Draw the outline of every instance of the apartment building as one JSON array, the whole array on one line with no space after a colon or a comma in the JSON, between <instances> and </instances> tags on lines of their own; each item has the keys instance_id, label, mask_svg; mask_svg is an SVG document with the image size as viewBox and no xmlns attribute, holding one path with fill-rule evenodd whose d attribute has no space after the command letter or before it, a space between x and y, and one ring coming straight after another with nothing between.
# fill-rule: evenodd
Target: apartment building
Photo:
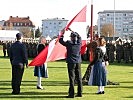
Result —
<instances>
[{"instance_id":1,"label":"apartment building","mask_svg":"<svg viewBox=\"0 0 133 100\"><path fill-rule=\"evenodd\" d=\"M64 18L50 18L52 19L47 18L47 19L42 20L42 35L45 36L49 36L50 38L54 38L53 37L58 35L61 30L65 27L68 21L69 20L67 20Z\"/></svg>"},{"instance_id":2,"label":"apartment building","mask_svg":"<svg viewBox=\"0 0 133 100\"><path fill-rule=\"evenodd\" d=\"M128 38L130 38L128 39L133 38L133 10L106 10L98 12L98 33L101 33L101 29L104 24L111 24L113 25L115 34L114 37Z\"/></svg>"}]
</instances>

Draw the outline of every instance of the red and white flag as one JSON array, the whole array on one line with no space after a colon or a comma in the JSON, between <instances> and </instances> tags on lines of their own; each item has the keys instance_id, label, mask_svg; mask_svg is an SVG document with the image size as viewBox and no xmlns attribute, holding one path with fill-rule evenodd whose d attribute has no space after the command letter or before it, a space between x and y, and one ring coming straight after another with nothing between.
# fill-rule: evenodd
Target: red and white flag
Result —
<instances>
[{"instance_id":1,"label":"red and white flag","mask_svg":"<svg viewBox=\"0 0 133 100\"><path fill-rule=\"evenodd\" d=\"M60 44L58 40L59 38L52 40L47 47L43 50L30 62L29 66L38 66L50 61L54 61L62 59L65 59L66 58L66 54L67 50L66 52L66 47ZM73 22L85 22L86 20L86 10L87 6L85 6L71 21L67 24L66 29L68 29ZM82 35L80 34L82 39L82 41L81 54L83 54L85 52L86 48L86 39L83 39L82 36L85 36L86 35L85 31Z\"/></svg>"},{"instance_id":2,"label":"red and white flag","mask_svg":"<svg viewBox=\"0 0 133 100\"><path fill-rule=\"evenodd\" d=\"M67 31L68 29L73 22L86 22L86 15L87 5L85 6L84 7L72 20L68 23L70 24L67 24L66 29Z\"/></svg>"}]
</instances>

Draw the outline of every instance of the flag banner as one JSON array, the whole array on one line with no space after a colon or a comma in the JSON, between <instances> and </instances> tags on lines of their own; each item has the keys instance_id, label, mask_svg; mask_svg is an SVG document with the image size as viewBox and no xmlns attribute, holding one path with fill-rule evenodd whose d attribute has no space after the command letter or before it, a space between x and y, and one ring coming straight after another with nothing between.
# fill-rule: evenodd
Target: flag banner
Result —
<instances>
[{"instance_id":1,"label":"flag banner","mask_svg":"<svg viewBox=\"0 0 133 100\"><path fill-rule=\"evenodd\" d=\"M48 46L37 55L38 56L34 58L29 65L30 66L39 66L43 64L44 63L51 61L59 60L60 59L64 59L66 56L66 48L58 42L56 44L56 39L55 39L51 41Z\"/></svg>"},{"instance_id":2,"label":"flag banner","mask_svg":"<svg viewBox=\"0 0 133 100\"><path fill-rule=\"evenodd\" d=\"M68 29L73 22L86 22L86 14L87 4L76 16L72 19L66 27L66 30L68 30Z\"/></svg>"},{"instance_id":3,"label":"flag banner","mask_svg":"<svg viewBox=\"0 0 133 100\"><path fill-rule=\"evenodd\" d=\"M73 22L86 22L86 16L87 6L88 5L84 6L80 12L66 25L65 30L67 31L70 26ZM60 31L57 41L58 41L60 37L62 34Z\"/></svg>"},{"instance_id":4,"label":"flag banner","mask_svg":"<svg viewBox=\"0 0 133 100\"><path fill-rule=\"evenodd\" d=\"M60 36L59 34L59 37L51 41L47 47L41 52L30 62L29 66L39 66L45 63L50 61L54 61L58 60L65 59L67 55L66 54L67 50L66 52L66 47L60 44L58 40L59 40ZM86 7L88 6L85 6L71 21L67 24L66 29L68 29L73 22L85 22L86 20ZM83 39L82 37L85 36L87 38L87 37L85 33L87 33L82 31L81 33L83 33L82 35L80 34L82 39L82 41L81 54L85 54L84 53L86 49L86 40L88 39ZM81 30L80 27L79 29ZM66 32L65 34L67 34ZM61 35L61 32L60 33Z\"/></svg>"},{"instance_id":5,"label":"flag banner","mask_svg":"<svg viewBox=\"0 0 133 100\"><path fill-rule=\"evenodd\" d=\"M48 46L41 52L39 53L37 57L36 57L30 62L29 66L38 66L42 65L42 64L50 61L54 61L58 60L65 59L67 55L66 54L67 50L66 52L66 47L62 45L58 42L57 43L55 38L54 40L52 40ZM84 40L82 41L81 54L85 54L84 53L86 49L86 41Z\"/></svg>"},{"instance_id":6,"label":"flag banner","mask_svg":"<svg viewBox=\"0 0 133 100\"><path fill-rule=\"evenodd\" d=\"M87 5L85 5L79 13L66 25L65 30L67 31L70 26L73 22L86 22L86 17ZM60 31L57 41L58 41L60 37L62 34Z\"/></svg>"}]
</instances>

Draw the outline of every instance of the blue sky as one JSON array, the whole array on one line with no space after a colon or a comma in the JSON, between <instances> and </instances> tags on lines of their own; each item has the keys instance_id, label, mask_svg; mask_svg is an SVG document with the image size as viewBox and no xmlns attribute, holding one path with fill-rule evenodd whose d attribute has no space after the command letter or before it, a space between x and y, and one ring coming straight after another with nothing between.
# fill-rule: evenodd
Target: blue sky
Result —
<instances>
[{"instance_id":1,"label":"blue sky","mask_svg":"<svg viewBox=\"0 0 133 100\"><path fill-rule=\"evenodd\" d=\"M60 18L64 18L70 20L87 4L88 6L88 25L90 22L90 7L91 0L2 0L0 1L1 5L0 7L1 11L0 20L6 20L10 17L8 16L14 16L25 17L30 16L30 18L34 23L37 26L41 26L41 20L44 19L49 18L53 18L57 17ZM98 16L97 14L99 11L108 10L113 10L114 8L114 0L93 0L93 6L94 24L96 24ZM115 9L118 10L133 10L133 0L115 0Z\"/></svg>"}]
</instances>

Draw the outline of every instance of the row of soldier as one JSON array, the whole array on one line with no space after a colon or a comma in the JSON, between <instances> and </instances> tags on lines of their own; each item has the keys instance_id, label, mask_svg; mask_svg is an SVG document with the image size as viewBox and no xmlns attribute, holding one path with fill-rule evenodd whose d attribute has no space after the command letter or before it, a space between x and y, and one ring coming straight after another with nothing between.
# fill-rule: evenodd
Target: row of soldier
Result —
<instances>
[{"instance_id":1,"label":"row of soldier","mask_svg":"<svg viewBox=\"0 0 133 100\"><path fill-rule=\"evenodd\" d=\"M129 43L129 41L123 42L120 38L118 41L112 42L113 41L107 42L106 47L107 54L109 59L109 62L112 63L115 61L117 61L119 63L123 62L122 61L126 63L131 62L133 63L133 41L132 39ZM85 55L82 56L83 60L87 60L90 58L86 55L89 55L88 52L89 49L87 49L87 51Z\"/></svg>"},{"instance_id":2,"label":"row of soldier","mask_svg":"<svg viewBox=\"0 0 133 100\"><path fill-rule=\"evenodd\" d=\"M38 43L38 41L25 41L24 39L23 43L26 45L28 56L28 58L32 58L36 57L37 53L37 48L36 50ZM6 57L6 56L9 57L10 56L9 51L12 44L13 43L16 41L0 41L0 45L3 45L3 56ZM48 43L49 42L46 42L46 46Z\"/></svg>"},{"instance_id":3,"label":"row of soldier","mask_svg":"<svg viewBox=\"0 0 133 100\"><path fill-rule=\"evenodd\" d=\"M107 51L107 54L109 58L109 62L112 63L116 60L119 64L122 60L123 61L126 63L131 62L133 63L133 40L130 42L127 41L123 43L123 42L121 39L115 42L116 43L109 41L111 42L107 43L106 47ZM36 57L37 53L37 48L36 50L38 43L38 41L28 41L24 40L23 43L26 45L27 49L28 56L29 58L33 58ZM3 53L4 57L8 56L9 58L9 52L11 44L15 41L0 41L0 45L3 45ZM84 59L82 60L88 60L87 55L89 54L85 54L82 58ZM49 41L45 43L47 44L46 45L50 42Z\"/></svg>"},{"instance_id":4,"label":"row of soldier","mask_svg":"<svg viewBox=\"0 0 133 100\"><path fill-rule=\"evenodd\" d=\"M131 62L133 63L133 39L130 43L129 41L123 42L121 39L115 42L116 43L111 42L107 43L106 47L107 49L107 54L109 58L109 62L112 63L116 60L119 64L122 60L123 61L126 63Z\"/></svg>"}]
</instances>

